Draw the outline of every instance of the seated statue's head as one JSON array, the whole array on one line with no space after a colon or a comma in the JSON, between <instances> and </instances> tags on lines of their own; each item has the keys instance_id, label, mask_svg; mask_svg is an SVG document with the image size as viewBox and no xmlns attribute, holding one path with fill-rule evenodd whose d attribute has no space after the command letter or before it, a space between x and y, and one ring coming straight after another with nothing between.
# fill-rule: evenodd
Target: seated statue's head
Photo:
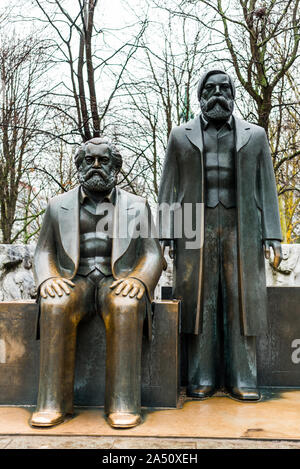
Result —
<instances>
[{"instance_id":1,"label":"seated statue's head","mask_svg":"<svg viewBox=\"0 0 300 469\"><path fill-rule=\"evenodd\" d=\"M105 138L94 138L80 145L75 155L75 162L78 172L79 181L82 186L89 191L94 192L108 192L117 184L117 177L122 165L122 158L119 152L109 139Z\"/></svg>"},{"instance_id":2,"label":"seated statue's head","mask_svg":"<svg viewBox=\"0 0 300 469\"><path fill-rule=\"evenodd\" d=\"M197 91L202 113L204 117L207 121L227 121L231 115L234 107L235 89L234 83L230 76L223 71L217 70L211 70L207 72L200 78Z\"/></svg>"}]
</instances>

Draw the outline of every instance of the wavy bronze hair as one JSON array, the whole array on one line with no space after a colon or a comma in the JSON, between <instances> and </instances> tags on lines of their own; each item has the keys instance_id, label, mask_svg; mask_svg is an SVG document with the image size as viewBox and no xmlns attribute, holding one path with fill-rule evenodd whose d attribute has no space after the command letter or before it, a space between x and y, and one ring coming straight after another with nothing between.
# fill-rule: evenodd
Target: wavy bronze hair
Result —
<instances>
[{"instance_id":1,"label":"wavy bronze hair","mask_svg":"<svg viewBox=\"0 0 300 469\"><path fill-rule=\"evenodd\" d=\"M231 86L232 96L234 100L236 92L235 90L235 86L233 80L229 74L222 70L214 69L216 70L210 70L203 74L200 79L198 84L197 91L198 100L200 101L203 89L206 82L209 77L216 74L223 74L227 76L229 80L230 88Z\"/></svg>"},{"instance_id":2,"label":"wavy bronze hair","mask_svg":"<svg viewBox=\"0 0 300 469\"><path fill-rule=\"evenodd\" d=\"M111 157L114 159L116 168L119 172L122 166L122 157L119 151L116 146L112 143L110 139L105 137L101 138L97 137L98 138L93 138L81 144L76 151L74 159L77 169L79 168L86 154L86 149L88 144L98 145L102 144L106 144L108 146Z\"/></svg>"}]
</instances>

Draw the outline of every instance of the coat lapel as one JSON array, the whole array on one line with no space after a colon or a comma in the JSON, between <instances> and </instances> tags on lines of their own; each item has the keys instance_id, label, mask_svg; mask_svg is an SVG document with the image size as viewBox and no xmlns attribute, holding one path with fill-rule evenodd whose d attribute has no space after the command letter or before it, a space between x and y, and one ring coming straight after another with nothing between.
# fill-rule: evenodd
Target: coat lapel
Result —
<instances>
[{"instance_id":1,"label":"coat lapel","mask_svg":"<svg viewBox=\"0 0 300 469\"><path fill-rule=\"evenodd\" d=\"M202 155L203 151L203 141L201 128L200 123L200 116L197 116L196 118L187 123L185 129L187 138L189 139L191 143L197 147Z\"/></svg>"},{"instance_id":2,"label":"coat lapel","mask_svg":"<svg viewBox=\"0 0 300 469\"><path fill-rule=\"evenodd\" d=\"M201 154L203 153L203 140L201 128L200 123L200 116L197 116L196 118L187 123L185 127L186 135L190 142L194 145L199 149ZM249 123L242 120L233 116L235 122L236 132L236 151L239 152L239 150L247 144L252 134L251 129Z\"/></svg>"},{"instance_id":3,"label":"coat lapel","mask_svg":"<svg viewBox=\"0 0 300 469\"><path fill-rule=\"evenodd\" d=\"M119 188L116 188L116 200L114 214L113 231L112 254L112 272L116 278L115 266L116 262L125 254L133 238L133 234L139 214L138 213L140 207L133 198L131 194Z\"/></svg>"},{"instance_id":4,"label":"coat lapel","mask_svg":"<svg viewBox=\"0 0 300 469\"><path fill-rule=\"evenodd\" d=\"M79 259L79 191L80 185L74 189L70 191L65 194L59 207L59 228L61 241L65 252L72 261L75 267L74 272L78 271L77 270Z\"/></svg>"},{"instance_id":5,"label":"coat lapel","mask_svg":"<svg viewBox=\"0 0 300 469\"><path fill-rule=\"evenodd\" d=\"M132 239L132 231L134 230L136 213L137 208L132 199L131 195L122 189L116 188L116 200L114 213L113 230L112 255L112 270L115 276L114 266L117 261L124 255L128 248ZM79 197L79 186L65 194L59 208L59 229L61 241L64 250L74 264L74 273L76 273L79 262Z\"/></svg>"},{"instance_id":6,"label":"coat lapel","mask_svg":"<svg viewBox=\"0 0 300 469\"><path fill-rule=\"evenodd\" d=\"M252 133L251 130L249 123L235 117L234 117L236 132L236 152L238 153L248 142L250 138Z\"/></svg>"}]
</instances>

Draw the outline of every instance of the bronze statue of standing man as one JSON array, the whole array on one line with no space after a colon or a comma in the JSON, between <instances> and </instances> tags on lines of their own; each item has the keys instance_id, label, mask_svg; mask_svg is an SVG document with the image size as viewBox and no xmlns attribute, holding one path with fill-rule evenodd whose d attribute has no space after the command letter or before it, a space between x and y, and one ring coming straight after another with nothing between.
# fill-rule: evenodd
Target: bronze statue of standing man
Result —
<instances>
[{"instance_id":1,"label":"bronze statue of standing man","mask_svg":"<svg viewBox=\"0 0 300 469\"><path fill-rule=\"evenodd\" d=\"M39 389L37 407L30 420L32 426L50 426L60 424L68 414L73 414L73 389L77 326L83 318L93 314L100 314L105 324L106 336L106 363L105 408L109 424L114 427L133 427L141 422L141 349L144 320L148 321L148 331L151 338L151 312L149 307L153 291L160 276L164 261L159 243L153 234L150 208L144 199L116 187L117 179L123 160L115 147L107 139L95 138L80 145L75 157L80 185L74 189L50 200L45 215L34 258L34 271L39 293L40 316L39 323L41 345Z\"/></svg>"},{"instance_id":2,"label":"bronze statue of standing man","mask_svg":"<svg viewBox=\"0 0 300 469\"><path fill-rule=\"evenodd\" d=\"M201 222L197 229L203 233L203 244L196 250L187 248L187 236L176 238L174 225L163 220L160 224L160 239L167 245L174 245L175 256L174 297L182 299L182 332L186 334L188 377L187 395L192 397L205 398L211 396L219 389L225 390L231 397L241 400L257 400L261 397L257 387L256 338L261 332L266 332L266 289L264 255L268 258L272 247L275 257L274 264L278 265L281 259L281 232L275 178L266 134L263 128L244 121L232 115L235 95L235 88L232 79L222 71L212 69L201 78L198 87L198 95L202 113L194 119L172 130L169 140L159 193L159 203L180 203L183 210L186 204L203 204Z\"/></svg>"}]
</instances>

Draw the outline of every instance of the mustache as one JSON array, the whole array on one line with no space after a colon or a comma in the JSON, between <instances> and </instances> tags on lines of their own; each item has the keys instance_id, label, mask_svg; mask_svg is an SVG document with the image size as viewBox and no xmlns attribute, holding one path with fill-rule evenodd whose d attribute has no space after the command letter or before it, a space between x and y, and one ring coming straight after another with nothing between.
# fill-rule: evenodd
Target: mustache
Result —
<instances>
[{"instance_id":1,"label":"mustache","mask_svg":"<svg viewBox=\"0 0 300 469\"><path fill-rule=\"evenodd\" d=\"M90 179L91 178L96 175L96 176L100 177L106 182L108 181L109 177L105 172L100 169L91 169L85 174L84 179L86 181Z\"/></svg>"},{"instance_id":2,"label":"mustache","mask_svg":"<svg viewBox=\"0 0 300 469\"><path fill-rule=\"evenodd\" d=\"M225 109L229 111L230 110L230 100L228 100L225 98L221 96L219 97L213 97L206 101L206 110L208 111L212 109L216 104L218 104Z\"/></svg>"}]
</instances>

